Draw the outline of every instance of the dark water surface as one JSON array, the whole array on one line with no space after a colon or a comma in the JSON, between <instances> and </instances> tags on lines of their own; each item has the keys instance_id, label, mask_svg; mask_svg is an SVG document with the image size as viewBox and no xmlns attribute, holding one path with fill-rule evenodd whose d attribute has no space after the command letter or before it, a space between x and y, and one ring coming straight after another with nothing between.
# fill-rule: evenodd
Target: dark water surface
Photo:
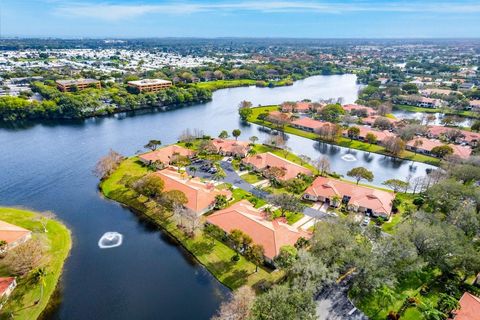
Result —
<instances>
[{"instance_id":1,"label":"dark water surface","mask_svg":"<svg viewBox=\"0 0 480 320\"><path fill-rule=\"evenodd\" d=\"M0 204L23 206L37 210L52 210L72 229L74 244L66 266L62 283L62 301L52 318L59 319L209 319L228 291L187 254L160 232L118 204L102 198L97 189L97 180L92 173L95 162L111 148L125 155L136 153L149 139L158 138L165 144L175 142L183 128L198 128L214 136L224 129L241 128L244 138L254 135L265 138L257 126L240 124L235 106L242 100L251 100L255 105L278 103L287 100L330 98L343 97L345 103L356 101L358 88L352 75L338 76L319 76L296 82L293 86L276 88L240 88L221 90L214 93L213 102L162 113L144 112L133 115L118 115L108 118L96 118L69 124L37 124L27 128L11 129L0 128ZM375 185L389 178L405 178L410 171L416 175L424 174L427 165L395 160L388 157L321 144L291 135L288 145L296 152L315 157L324 154L330 157L333 170L343 174L354 166L366 166L375 172ZM107 231L117 231L124 235L123 245L113 249L99 249L97 241ZM357 160L349 163L341 158L348 154L354 155Z\"/></svg>"}]
</instances>

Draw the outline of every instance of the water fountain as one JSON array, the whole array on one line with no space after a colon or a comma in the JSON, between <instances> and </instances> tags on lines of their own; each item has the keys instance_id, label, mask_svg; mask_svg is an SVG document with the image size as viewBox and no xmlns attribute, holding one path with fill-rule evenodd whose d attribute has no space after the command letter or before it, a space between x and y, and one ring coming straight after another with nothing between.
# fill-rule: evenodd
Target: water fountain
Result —
<instances>
[{"instance_id":1,"label":"water fountain","mask_svg":"<svg viewBox=\"0 0 480 320\"><path fill-rule=\"evenodd\" d=\"M98 245L101 249L105 249L117 247L121 245L123 241L123 235L117 232L105 232L107 233L103 234L98 243Z\"/></svg>"},{"instance_id":2,"label":"water fountain","mask_svg":"<svg viewBox=\"0 0 480 320\"><path fill-rule=\"evenodd\" d=\"M357 159L354 155L350 154L346 154L341 157L344 161L350 162L357 161Z\"/></svg>"}]
</instances>

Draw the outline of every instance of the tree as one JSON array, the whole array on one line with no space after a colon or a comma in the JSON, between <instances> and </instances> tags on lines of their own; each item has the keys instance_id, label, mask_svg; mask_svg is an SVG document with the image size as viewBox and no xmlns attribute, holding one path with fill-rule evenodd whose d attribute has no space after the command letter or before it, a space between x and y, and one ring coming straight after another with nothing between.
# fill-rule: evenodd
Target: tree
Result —
<instances>
[{"instance_id":1,"label":"tree","mask_svg":"<svg viewBox=\"0 0 480 320\"><path fill-rule=\"evenodd\" d=\"M246 245L247 247L252 241L252 239L242 231L238 229L235 229L230 232L230 240L232 241L234 248L236 252L236 256L238 257L240 251L246 249Z\"/></svg>"},{"instance_id":2,"label":"tree","mask_svg":"<svg viewBox=\"0 0 480 320\"><path fill-rule=\"evenodd\" d=\"M312 320L316 319L316 306L311 293L303 290L298 290L292 289L285 285L276 285L269 291L257 297L251 309L251 320L283 320L287 319L306 320Z\"/></svg>"},{"instance_id":3,"label":"tree","mask_svg":"<svg viewBox=\"0 0 480 320\"><path fill-rule=\"evenodd\" d=\"M149 149L153 151L154 151L162 144L160 140L150 140L144 147L144 148Z\"/></svg>"},{"instance_id":4,"label":"tree","mask_svg":"<svg viewBox=\"0 0 480 320\"><path fill-rule=\"evenodd\" d=\"M431 302L427 300L422 302L419 306L419 308L423 316L426 320L442 320L446 318L446 314L436 308L436 306Z\"/></svg>"},{"instance_id":5,"label":"tree","mask_svg":"<svg viewBox=\"0 0 480 320\"><path fill-rule=\"evenodd\" d=\"M315 159L314 165L317 170L320 174L320 175L324 175L324 173L328 173L330 169L330 162L328 158L326 157L320 156L316 161Z\"/></svg>"},{"instance_id":6,"label":"tree","mask_svg":"<svg viewBox=\"0 0 480 320\"><path fill-rule=\"evenodd\" d=\"M304 206L302 202L296 197L292 195L284 193L280 193L282 194L273 195L270 197L271 203L280 208L281 213L282 217L285 217L286 212L302 212L304 208Z\"/></svg>"},{"instance_id":7,"label":"tree","mask_svg":"<svg viewBox=\"0 0 480 320\"><path fill-rule=\"evenodd\" d=\"M302 165L304 165L311 162L311 158L305 155L299 155L299 159L300 159Z\"/></svg>"},{"instance_id":8,"label":"tree","mask_svg":"<svg viewBox=\"0 0 480 320\"><path fill-rule=\"evenodd\" d=\"M370 182L373 181L374 176L372 172L367 169L363 167L356 167L347 172L347 176L351 177L355 179L358 186L360 180L364 179Z\"/></svg>"},{"instance_id":9,"label":"tree","mask_svg":"<svg viewBox=\"0 0 480 320\"><path fill-rule=\"evenodd\" d=\"M255 272L259 271L258 270L258 266L263 264L264 260L264 254L265 254L263 246L258 244L254 244L250 246L249 246L247 250L246 251L246 255L247 259L254 263L256 267Z\"/></svg>"},{"instance_id":10,"label":"tree","mask_svg":"<svg viewBox=\"0 0 480 320\"><path fill-rule=\"evenodd\" d=\"M377 138L375 134L371 133L367 133L365 139L366 137L366 141L371 145L376 143L377 142Z\"/></svg>"},{"instance_id":11,"label":"tree","mask_svg":"<svg viewBox=\"0 0 480 320\"><path fill-rule=\"evenodd\" d=\"M133 185L133 189L137 192L147 197L152 199L160 196L164 188L164 182L162 178L154 173L149 173L137 180Z\"/></svg>"},{"instance_id":12,"label":"tree","mask_svg":"<svg viewBox=\"0 0 480 320\"><path fill-rule=\"evenodd\" d=\"M395 302L396 300L395 294L393 290L389 287L384 285L380 289L376 291L377 299L377 304L384 309Z\"/></svg>"},{"instance_id":13,"label":"tree","mask_svg":"<svg viewBox=\"0 0 480 320\"><path fill-rule=\"evenodd\" d=\"M441 146L437 146L431 149L431 153L437 157L442 159L449 155L453 154L453 149L451 146L447 145L443 145Z\"/></svg>"},{"instance_id":14,"label":"tree","mask_svg":"<svg viewBox=\"0 0 480 320\"><path fill-rule=\"evenodd\" d=\"M195 174L198 169L196 168L198 167L192 166L189 167L190 172L192 172L192 176L195 177Z\"/></svg>"},{"instance_id":15,"label":"tree","mask_svg":"<svg viewBox=\"0 0 480 320\"><path fill-rule=\"evenodd\" d=\"M385 181L384 180L383 185L384 185L392 189L393 189L394 192L398 192L401 190L405 190L407 189L409 184L407 182L397 179L389 179Z\"/></svg>"},{"instance_id":16,"label":"tree","mask_svg":"<svg viewBox=\"0 0 480 320\"><path fill-rule=\"evenodd\" d=\"M252 306L255 299L255 293L250 286L246 285L246 286L241 287L235 291L229 300L223 302L215 316L212 317L211 320L248 320L250 317L250 311Z\"/></svg>"},{"instance_id":17,"label":"tree","mask_svg":"<svg viewBox=\"0 0 480 320\"><path fill-rule=\"evenodd\" d=\"M299 250L297 259L287 270L287 277L292 288L312 293L314 294L318 292L326 285L333 283L338 277L338 273L331 268L328 268L323 262L306 250Z\"/></svg>"},{"instance_id":18,"label":"tree","mask_svg":"<svg viewBox=\"0 0 480 320\"><path fill-rule=\"evenodd\" d=\"M451 311L458 310L460 307L459 302L456 298L444 293L440 293L439 295L438 308L440 311L448 315L449 315L453 312Z\"/></svg>"},{"instance_id":19,"label":"tree","mask_svg":"<svg viewBox=\"0 0 480 320\"><path fill-rule=\"evenodd\" d=\"M417 85L413 83L407 83L403 85L402 86L402 90L407 92L409 94L417 94L419 91Z\"/></svg>"},{"instance_id":20,"label":"tree","mask_svg":"<svg viewBox=\"0 0 480 320\"><path fill-rule=\"evenodd\" d=\"M221 209L225 208L228 203L227 197L224 195L216 195L215 198L215 208L217 209Z\"/></svg>"},{"instance_id":21,"label":"tree","mask_svg":"<svg viewBox=\"0 0 480 320\"><path fill-rule=\"evenodd\" d=\"M225 170L219 169L213 176L212 178L217 181L220 181L226 178L226 173L223 171Z\"/></svg>"},{"instance_id":22,"label":"tree","mask_svg":"<svg viewBox=\"0 0 480 320\"><path fill-rule=\"evenodd\" d=\"M389 118L379 116L379 117L376 118L373 124L373 126L382 130L388 130L392 129L393 125Z\"/></svg>"},{"instance_id":23,"label":"tree","mask_svg":"<svg viewBox=\"0 0 480 320\"><path fill-rule=\"evenodd\" d=\"M48 231L47 227L48 221L54 218L55 218L55 214L53 212L49 211L44 211L46 212L43 212L35 219L39 221L42 226L44 232L47 233Z\"/></svg>"},{"instance_id":24,"label":"tree","mask_svg":"<svg viewBox=\"0 0 480 320\"><path fill-rule=\"evenodd\" d=\"M118 167L125 157L116 152L111 149L107 155L99 159L96 165L94 170L94 174L102 180L104 180L114 172Z\"/></svg>"},{"instance_id":25,"label":"tree","mask_svg":"<svg viewBox=\"0 0 480 320\"><path fill-rule=\"evenodd\" d=\"M253 112L251 108L252 107L252 103L248 101L241 101L238 108L239 116L240 114L241 119L245 121L246 120L250 117Z\"/></svg>"},{"instance_id":26,"label":"tree","mask_svg":"<svg viewBox=\"0 0 480 320\"><path fill-rule=\"evenodd\" d=\"M37 268L33 274L33 278L36 283L40 284L41 291L40 293L40 297L38 300L39 303L42 300L44 292L44 288L46 287L46 278L48 274L45 267L39 267L41 268Z\"/></svg>"},{"instance_id":27,"label":"tree","mask_svg":"<svg viewBox=\"0 0 480 320\"><path fill-rule=\"evenodd\" d=\"M235 140L238 140L238 138L241 134L241 130L237 129L234 129L232 132L232 136L236 137L235 138Z\"/></svg>"},{"instance_id":28,"label":"tree","mask_svg":"<svg viewBox=\"0 0 480 320\"><path fill-rule=\"evenodd\" d=\"M360 129L357 127L349 127L347 131L348 136L352 139L350 140L357 139L359 134L360 134Z\"/></svg>"},{"instance_id":29,"label":"tree","mask_svg":"<svg viewBox=\"0 0 480 320\"><path fill-rule=\"evenodd\" d=\"M252 145L253 145L260 139L256 136L251 136L249 139Z\"/></svg>"},{"instance_id":30,"label":"tree","mask_svg":"<svg viewBox=\"0 0 480 320\"><path fill-rule=\"evenodd\" d=\"M389 137L383 142L385 149L390 153L395 156L397 156L405 150L405 143L401 138L397 137Z\"/></svg>"},{"instance_id":31,"label":"tree","mask_svg":"<svg viewBox=\"0 0 480 320\"><path fill-rule=\"evenodd\" d=\"M270 179L271 182L275 183L283 177L284 177L286 173L286 169L284 168L277 167L271 166L273 167L269 167L263 171L263 175L267 178Z\"/></svg>"},{"instance_id":32,"label":"tree","mask_svg":"<svg viewBox=\"0 0 480 320\"><path fill-rule=\"evenodd\" d=\"M293 246L287 245L280 247L280 251L279 253L275 258L275 265L283 269L287 269L293 265L297 258L298 253L297 249Z\"/></svg>"},{"instance_id":33,"label":"tree","mask_svg":"<svg viewBox=\"0 0 480 320\"><path fill-rule=\"evenodd\" d=\"M322 120L334 123L338 123L340 120L340 116L345 114L345 111L340 104L328 104L320 110L319 115Z\"/></svg>"},{"instance_id":34,"label":"tree","mask_svg":"<svg viewBox=\"0 0 480 320\"><path fill-rule=\"evenodd\" d=\"M227 139L229 136L228 132L225 130L221 131L221 132L218 137L222 139Z\"/></svg>"},{"instance_id":35,"label":"tree","mask_svg":"<svg viewBox=\"0 0 480 320\"><path fill-rule=\"evenodd\" d=\"M43 249L40 243L37 239L31 239L26 242L8 251L7 255L3 260L4 265L8 267L8 269L12 274L21 276L24 275L33 269L38 266L43 256Z\"/></svg>"},{"instance_id":36,"label":"tree","mask_svg":"<svg viewBox=\"0 0 480 320\"><path fill-rule=\"evenodd\" d=\"M414 154L416 155L418 151L418 147L422 146L423 145L423 141L419 139L416 139L413 144L414 148Z\"/></svg>"},{"instance_id":37,"label":"tree","mask_svg":"<svg viewBox=\"0 0 480 320\"><path fill-rule=\"evenodd\" d=\"M188 199L184 193L178 190L169 190L171 191L164 192L161 197L160 201L166 209L170 210L172 211L175 207L176 206L183 206L188 203Z\"/></svg>"},{"instance_id":38,"label":"tree","mask_svg":"<svg viewBox=\"0 0 480 320\"><path fill-rule=\"evenodd\" d=\"M480 120L476 120L471 126L471 130L474 131L478 131L476 132L480 131Z\"/></svg>"}]
</instances>

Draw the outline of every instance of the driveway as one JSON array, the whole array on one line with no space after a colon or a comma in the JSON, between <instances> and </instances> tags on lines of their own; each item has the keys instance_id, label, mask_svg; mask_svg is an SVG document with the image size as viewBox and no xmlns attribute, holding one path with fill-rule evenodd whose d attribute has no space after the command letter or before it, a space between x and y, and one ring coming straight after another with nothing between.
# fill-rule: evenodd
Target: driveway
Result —
<instances>
[{"instance_id":1,"label":"driveway","mask_svg":"<svg viewBox=\"0 0 480 320\"><path fill-rule=\"evenodd\" d=\"M223 181L231 184L236 187L244 190L251 193L257 197L268 201L269 199L270 193L259 189L252 185L248 183L240 177L233 167L231 163L227 161L221 161L220 165L226 173L226 177ZM331 216L325 212L322 208L314 209L310 207L306 207L303 212L303 214L314 218L320 219L324 219L331 218Z\"/></svg>"},{"instance_id":2,"label":"driveway","mask_svg":"<svg viewBox=\"0 0 480 320\"><path fill-rule=\"evenodd\" d=\"M334 284L322 290L316 298L317 310L317 320L368 320L368 318L359 310L355 308L348 298L347 294L348 290L348 285L344 282L340 284Z\"/></svg>"}]
</instances>

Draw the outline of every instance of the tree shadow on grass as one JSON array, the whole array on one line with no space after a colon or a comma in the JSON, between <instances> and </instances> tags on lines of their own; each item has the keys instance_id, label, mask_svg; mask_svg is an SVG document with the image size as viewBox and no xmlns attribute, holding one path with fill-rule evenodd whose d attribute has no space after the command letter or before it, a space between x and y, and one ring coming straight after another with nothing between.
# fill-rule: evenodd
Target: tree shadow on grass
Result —
<instances>
[{"instance_id":1,"label":"tree shadow on grass","mask_svg":"<svg viewBox=\"0 0 480 320\"><path fill-rule=\"evenodd\" d=\"M215 244L210 243L212 242L207 242L203 241L201 242L196 242L191 245L191 251L196 255L205 255L210 254L213 250L215 246Z\"/></svg>"},{"instance_id":2,"label":"tree shadow on grass","mask_svg":"<svg viewBox=\"0 0 480 320\"><path fill-rule=\"evenodd\" d=\"M223 282L225 283L229 286L233 288L238 288L246 284L248 280L248 278L250 274L247 270L243 269L239 270L236 270L227 277L225 278Z\"/></svg>"}]
</instances>

